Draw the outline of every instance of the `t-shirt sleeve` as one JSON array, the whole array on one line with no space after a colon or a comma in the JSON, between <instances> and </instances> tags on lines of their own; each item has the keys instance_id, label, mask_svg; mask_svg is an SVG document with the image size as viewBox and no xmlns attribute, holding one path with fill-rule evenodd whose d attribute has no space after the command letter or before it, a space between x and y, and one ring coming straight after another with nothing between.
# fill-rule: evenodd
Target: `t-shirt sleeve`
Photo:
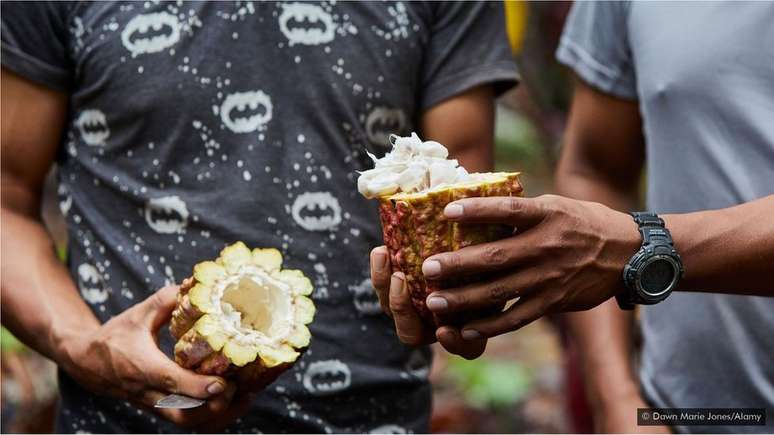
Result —
<instances>
[{"instance_id":1,"label":"t-shirt sleeve","mask_svg":"<svg viewBox=\"0 0 774 435\"><path fill-rule=\"evenodd\" d=\"M565 25L556 54L558 61L572 69L583 80L595 88L618 97L628 99L637 99L636 78L629 42L627 20L630 5L624 2L610 2L584 1L574 3Z\"/></svg>"},{"instance_id":2,"label":"t-shirt sleeve","mask_svg":"<svg viewBox=\"0 0 774 435\"><path fill-rule=\"evenodd\" d=\"M422 68L421 79L422 88L420 104L422 109L426 109L442 101L479 85L492 84L498 95L517 84L518 76L506 31L503 5L499 2L442 2L434 3L431 34Z\"/></svg>"},{"instance_id":3,"label":"t-shirt sleeve","mask_svg":"<svg viewBox=\"0 0 774 435\"><path fill-rule=\"evenodd\" d=\"M63 2L28 2L2 1L1 6L1 28L0 26L1 52L0 58L3 67L25 78L51 88L65 92L70 89L72 75L67 43L68 39L67 12L70 4Z\"/></svg>"}]
</instances>

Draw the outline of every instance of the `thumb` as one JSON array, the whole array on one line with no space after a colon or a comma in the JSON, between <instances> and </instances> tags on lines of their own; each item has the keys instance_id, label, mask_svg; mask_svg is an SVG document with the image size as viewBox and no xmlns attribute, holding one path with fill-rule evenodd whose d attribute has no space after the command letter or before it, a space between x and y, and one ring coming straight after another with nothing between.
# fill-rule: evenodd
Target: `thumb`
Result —
<instances>
[{"instance_id":1,"label":"thumb","mask_svg":"<svg viewBox=\"0 0 774 435\"><path fill-rule=\"evenodd\" d=\"M201 375L181 367L166 356L158 349L146 363L147 381L152 388L161 391L186 395L197 398L205 399L219 394L225 391L227 385L225 379L215 376Z\"/></svg>"},{"instance_id":2,"label":"thumb","mask_svg":"<svg viewBox=\"0 0 774 435\"><path fill-rule=\"evenodd\" d=\"M466 223L476 223L505 224L517 227L521 229L528 228L536 225L544 219L547 213L542 201L537 198L505 197L479 197L477 198L468 198L455 201L447 205L444 210L445 217L450 220Z\"/></svg>"},{"instance_id":3,"label":"thumb","mask_svg":"<svg viewBox=\"0 0 774 435\"><path fill-rule=\"evenodd\" d=\"M144 311L143 319L150 330L155 332L163 325L168 322L177 303L177 297L180 286L174 285L164 287L160 289L141 303L140 309Z\"/></svg>"}]
</instances>

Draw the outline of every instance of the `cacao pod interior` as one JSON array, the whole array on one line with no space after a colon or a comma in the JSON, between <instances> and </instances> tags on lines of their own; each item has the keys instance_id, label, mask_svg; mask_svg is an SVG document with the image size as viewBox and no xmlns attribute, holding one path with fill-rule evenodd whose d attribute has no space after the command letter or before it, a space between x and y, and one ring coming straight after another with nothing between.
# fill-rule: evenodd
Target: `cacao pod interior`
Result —
<instances>
[{"instance_id":1,"label":"cacao pod interior","mask_svg":"<svg viewBox=\"0 0 774 435\"><path fill-rule=\"evenodd\" d=\"M280 321L287 319L291 316L291 299L286 292L270 283L260 283L249 276L242 276L238 281L226 287L221 300L221 304L229 304L233 309L241 314L241 328L251 329L261 333L271 339L283 333L287 328L287 321Z\"/></svg>"}]
</instances>

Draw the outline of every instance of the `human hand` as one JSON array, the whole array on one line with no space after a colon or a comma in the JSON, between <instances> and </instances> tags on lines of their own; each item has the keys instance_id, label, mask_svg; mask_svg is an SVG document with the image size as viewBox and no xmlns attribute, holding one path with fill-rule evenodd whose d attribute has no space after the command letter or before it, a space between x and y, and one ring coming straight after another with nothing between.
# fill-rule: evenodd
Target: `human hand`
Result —
<instances>
[{"instance_id":1,"label":"human hand","mask_svg":"<svg viewBox=\"0 0 774 435\"><path fill-rule=\"evenodd\" d=\"M154 411L175 424L189 428L196 427L199 431L217 432L248 410L250 396L246 393L236 393L236 386L219 377L200 375L181 367L165 355L158 347L156 335L160 327L168 321L176 304L177 286L169 286L161 289L151 296L103 324L62 345L60 364L75 380L94 393L128 400L134 404ZM157 401L171 392L208 400L205 404L197 408L186 410L152 408Z\"/></svg>"},{"instance_id":2,"label":"human hand","mask_svg":"<svg viewBox=\"0 0 774 435\"><path fill-rule=\"evenodd\" d=\"M430 256L423 264L423 272L428 279L440 280L457 276L486 276L494 278L460 287L445 289L430 294L426 301L428 308L436 314L469 312L500 305L516 298L520 298L504 311L491 317L475 320L461 327L464 339L478 340L516 330L546 314L590 309L616 294L623 287L622 272L628 260L640 246L641 239L636 225L630 216L597 203L574 200L558 196L545 195L535 198L504 197L468 198L450 203L445 209L446 218L462 223L490 223L511 225L516 228L514 236L494 242L470 246L457 251Z\"/></svg>"},{"instance_id":3,"label":"human hand","mask_svg":"<svg viewBox=\"0 0 774 435\"><path fill-rule=\"evenodd\" d=\"M391 273L391 268L388 251L385 245L372 249L370 258L372 283L377 293L381 305L384 312L393 318L398 336L403 343L415 346L432 343L437 340L448 352L456 354L468 359L478 358L484 351L487 343L487 339L471 340L464 340L461 336L459 329L451 326L442 326L433 332L420 318L413 305L407 288L405 284L405 275L400 272Z\"/></svg>"}]
</instances>

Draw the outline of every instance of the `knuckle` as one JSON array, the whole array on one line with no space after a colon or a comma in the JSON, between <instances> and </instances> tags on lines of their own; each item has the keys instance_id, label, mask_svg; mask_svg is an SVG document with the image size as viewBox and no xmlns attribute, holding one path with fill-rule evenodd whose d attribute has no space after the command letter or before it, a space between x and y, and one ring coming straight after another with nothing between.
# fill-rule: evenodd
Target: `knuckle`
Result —
<instances>
[{"instance_id":1,"label":"knuckle","mask_svg":"<svg viewBox=\"0 0 774 435\"><path fill-rule=\"evenodd\" d=\"M453 270L459 268L463 262L461 257L459 253L455 252L452 252L445 255L437 257L440 263L447 269Z\"/></svg>"},{"instance_id":2,"label":"knuckle","mask_svg":"<svg viewBox=\"0 0 774 435\"><path fill-rule=\"evenodd\" d=\"M381 293L388 291L389 287L389 278L386 278L378 273L371 271L371 284L376 293L381 296Z\"/></svg>"},{"instance_id":3,"label":"knuckle","mask_svg":"<svg viewBox=\"0 0 774 435\"><path fill-rule=\"evenodd\" d=\"M493 302L500 303L505 302L509 299L510 295L509 288L501 284L496 284L488 287L489 299Z\"/></svg>"},{"instance_id":4,"label":"knuckle","mask_svg":"<svg viewBox=\"0 0 774 435\"><path fill-rule=\"evenodd\" d=\"M495 245L489 245L484 248L482 253L482 257L485 262L490 265L499 266L504 264L507 260L507 254L503 248L499 246Z\"/></svg>"},{"instance_id":5,"label":"knuckle","mask_svg":"<svg viewBox=\"0 0 774 435\"><path fill-rule=\"evenodd\" d=\"M540 282L536 283L536 287L538 286L548 288L554 288L561 287L563 278L561 274L553 271L549 271L544 274L540 277Z\"/></svg>"},{"instance_id":6,"label":"knuckle","mask_svg":"<svg viewBox=\"0 0 774 435\"><path fill-rule=\"evenodd\" d=\"M389 292L389 283L386 283L382 280L372 279L372 283L373 289L377 296L381 300L386 299Z\"/></svg>"},{"instance_id":7,"label":"knuckle","mask_svg":"<svg viewBox=\"0 0 774 435\"><path fill-rule=\"evenodd\" d=\"M521 210L521 206L517 197L507 197L500 201L499 201L496 207L496 212L506 218L513 218L517 216Z\"/></svg>"},{"instance_id":8,"label":"knuckle","mask_svg":"<svg viewBox=\"0 0 774 435\"><path fill-rule=\"evenodd\" d=\"M398 332L398 336L401 342L408 345L415 346L421 345L423 341L421 336L404 332Z\"/></svg>"},{"instance_id":9,"label":"knuckle","mask_svg":"<svg viewBox=\"0 0 774 435\"><path fill-rule=\"evenodd\" d=\"M167 391L173 392L177 392L178 388L178 382L176 376L170 373L162 373L160 376L160 382L162 387Z\"/></svg>"},{"instance_id":10,"label":"knuckle","mask_svg":"<svg viewBox=\"0 0 774 435\"><path fill-rule=\"evenodd\" d=\"M504 211L508 214L514 214L518 213L521 209L521 203L517 197L508 197L504 204L505 209Z\"/></svg>"},{"instance_id":11,"label":"knuckle","mask_svg":"<svg viewBox=\"0 0 774 435\"><path fill-rule=\"evenodd\" d=\"M410 301L406 300L406 298L402 298L399 294L392 293L389 298L389 308L394 314L401 315L409 314L411 312L412 308Z\"/></svg>"},{"instance_id":12,"label":"knuckle","mask_svg":"<svg viewBox=\"0 0 774 435\"><path fill-rule=\"evenodd\" d=\"M149 308L155 311L160 309L163 306L163 302L159 291L158 291L154 293L147 299L148 308Z\"/></svg>"},{"instance_id":13,"label":"knuckle","mask_svg":"<svg viewBox=\"0 0 774 435\"><path fill-rule=\"evenodd\" d=\"M538 200L537 203L540 206L545 210L553 212L559 210L561 207L562 200L560 196L555 195L551 194L545 194L535 198Z\"/></svg>"},{"instance_id":14,"label":"knuckle","mask_svg":"<svg viewBox=\"0 0 774 435\"><path fill-rule=\"evenodd\" d=\"M540 249L545 258L558 258L558 256L566 247L566 243L565 236L562 234L552 232L543 236L540 245Z\"/></svg>"},{"instance_id":15,"label":"knuckle","mask_svg":"<svg viewBox=\"0 0 774 435\"><path fill-rule=\"evenodd\" d=\"M567 275L562 269L558 268L553 268L543 273L545 282L549 283L558 284L563 282Z\"/></svg>"}]
</instances>

